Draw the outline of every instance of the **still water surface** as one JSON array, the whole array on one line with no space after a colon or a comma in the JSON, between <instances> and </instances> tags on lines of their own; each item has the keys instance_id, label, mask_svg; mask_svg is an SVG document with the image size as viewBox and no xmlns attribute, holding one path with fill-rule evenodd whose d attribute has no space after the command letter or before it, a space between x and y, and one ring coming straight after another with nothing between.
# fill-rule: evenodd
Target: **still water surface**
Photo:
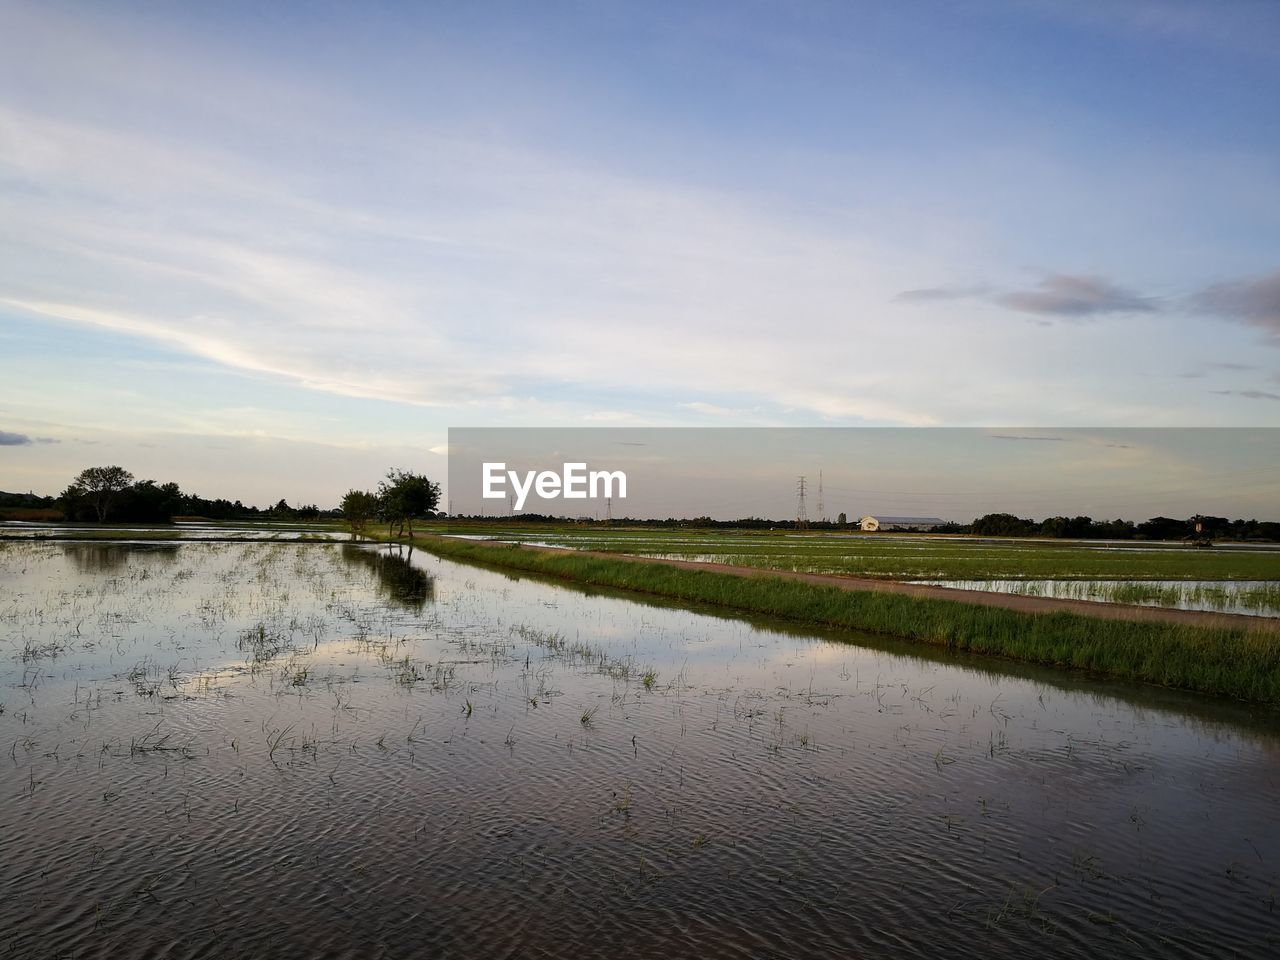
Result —
<instances>
[{"instance_id":1,"label":"still water surface","mask_svg":"<svg viewBox=\"0 0 1280 960\"><path fill-rule=\"evenodd\" d=\"M634 601L363 545L290 543L133 545L41 542L0 544L0 954L23 957L272 956L398 957L843 956L1272 956L1280 946L1280 719L1227 704L976 659L948 659L865 637L825 635Z\"/></svg>"}]
</instances>

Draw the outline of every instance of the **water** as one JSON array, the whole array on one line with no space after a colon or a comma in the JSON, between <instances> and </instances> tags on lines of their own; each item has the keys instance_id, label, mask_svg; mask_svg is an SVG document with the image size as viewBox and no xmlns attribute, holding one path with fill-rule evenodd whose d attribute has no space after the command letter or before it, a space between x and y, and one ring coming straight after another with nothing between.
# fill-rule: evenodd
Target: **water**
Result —
<instances>
[{"instance_id":1,"label":"water","mask_svg":"<svg viewBox=\"0 0 1280 960\"><path fill-rule=\"evenodd\" d=\"M282 543L133 545L0 543L0 890L0 950L16 956L579 957L656 956L1271 956L1280 940L1280 814L1276 798L1280 719L1235 705L976 659L956 659L868 638L815 634L580 590L367 546Z\"/></svg>"},{"instance_id":2,"label":"water","mask_svg":"<svg viewBox=\"0 0 1280 960\"><path fill-rule=\"evenodd\" d=\"M228 523L197 521L184 521L168 525L114 525L107 529L112 541L122 540L121 533L135 533L139 543L154 541L160 533L164 539L183 540L284 540L307 541L346 541L352 539L352 535L345 531L330 528L320 529L305 524L288 522L262 522L255 525L239 525ZM64 538L73 539L103 531L99 526L53 524L46 522L0 521L0 539L55 539Z\"/></svg>"},{"instance_id":3,"label":"water","mask_svg":"<svg viewBox=\"0 0 1280 960\"><path fill-rule=\"evenodd\" d=\"M1262 616L1280 616L1280 581L1221 581L1039 579L1025 580L931 580L911 580L911 582L965 589L1035 596L1052 597Z\"/></svg>"}]
</instances>

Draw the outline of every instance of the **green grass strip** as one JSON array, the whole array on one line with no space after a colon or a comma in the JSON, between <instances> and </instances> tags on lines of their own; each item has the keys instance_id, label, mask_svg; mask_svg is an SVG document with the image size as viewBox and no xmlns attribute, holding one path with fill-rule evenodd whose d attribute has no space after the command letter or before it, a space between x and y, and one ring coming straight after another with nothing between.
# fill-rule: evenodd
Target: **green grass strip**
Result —
<instances>
[{"instance_id":1,"label":"green grass strip","mask_svg":"<svg viewBox=\"0 0 1280 960\"><path fill-rule=\"evenodd\" d=\"M766 575L744 576L712 571L693 571L660 564L543 551L507 545L431 537L417 544L445 558L483 563L588 584L640 592L790 620L882 634L973 653L1003 657L1266 704L1280 704L1280 635L1265 632L1134 621L1097 619L1064 612L1031 613L952 601L818 585Z\"/></svg>"}]
</instances>

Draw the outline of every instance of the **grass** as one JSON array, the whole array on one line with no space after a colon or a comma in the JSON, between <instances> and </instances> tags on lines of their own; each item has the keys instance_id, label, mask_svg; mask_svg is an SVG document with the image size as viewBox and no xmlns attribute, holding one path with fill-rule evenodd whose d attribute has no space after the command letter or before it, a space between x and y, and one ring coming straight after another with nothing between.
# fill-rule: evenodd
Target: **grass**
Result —
<instances>
[{"instance_id":1,"label":"grass","mask_svg":"<svg viewBox=\"0 0 1280 960\"><path fill-rule=\"evenodd\" d=\"M1147 581L1033 580L985 581L939 581L946 584L1032 596L1045 596L1119 603L1212 610L1231 610L1237 608L1266 615L1280 614L1280 581L1228 582Z\"/></svg>"},{"instance_id":2,"label":"grass","mask_svg":"<svg viewBox=\"0 0 1280 960\"><path fill-rule=\"evenodd\" d=\"M578 582L635 591L801 622L878 633L961 651L1087 671L1108 676L1268 704L1280 704L1280 637L1242 630L1088 618L1068 613L1035 614L963 603L866 591L852 591L765 576L749 577L568 553L548 553L514 546L432 537L422 545L435 554L452 559L485 563Z\"/></svg>"},{"instance_id":3,"label":"grass","mask_svg":"<svg viewBox=\"0 0 1280 960\"><path fill-rule=\"evenodd\" d=\"M1108 544L1049 540L987 540L962 537L869 535L854 533L773 533L757 531L664 530L616 528L603 530L550 525L543 527L438 527L438 532L473 534L507 540L526 541L593 551L714 561L761 568L899 579L968 579L1235 580L1280 580L1280 551L1263 546L1246 549L1223 547L1199 551L1181 543L1131 542Z\"/></svg>"}]
</instances>

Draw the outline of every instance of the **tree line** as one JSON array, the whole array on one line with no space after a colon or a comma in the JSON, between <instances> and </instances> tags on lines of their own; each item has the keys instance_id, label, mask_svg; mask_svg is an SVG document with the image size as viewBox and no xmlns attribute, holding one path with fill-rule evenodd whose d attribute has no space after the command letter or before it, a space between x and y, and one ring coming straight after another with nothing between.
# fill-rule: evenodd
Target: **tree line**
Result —
<instances>
[{"instance_id":1,"label":"tree line","mask_svg":"<svg viewBox=\"0 0 1280 960\"><path fill-rule=\"evenodd\" d=\"M284 499L265 509L226 499L208 499L183 491L176 482L159 483L151 479L138 480L131 472L117 464L83 469L57 497L0 492L0 519L63 520L68 522L169 523L178 518L230 521L241 520L306 520L329 519L346 521L356 533L364 533L371 521L387 522L390 533L412 536L413 521L433 517L439 502L440 487L425 476L393 467L374 491L349 490L339 508L321 509L316 504L292 506Z\"/></svg>"},{"instance_id":2,"label":"tree line","mask_svg":"<svg viewBox=\"0 0 1280 960\"><path fill-rule=\"evenodd\" d=\"M316 504L291 506L283 498L271 507L263 508L223 498L209 499L184 491L174 482L160 483L154 480L137 480L131 472L118 465L85 468L57 497L28 494L0 493L0 512L10 519L51 520L60 518L68 522L170 523L176 516L215 520L305 520L338 518L338 510L322 510Z\"/></svg>"},{"instance_id":3,"label":"tree line","mask_svg":"<svg viewBox=\"0 0 1280 960\"><path fill-rule=\"evenodd\" d=\"M137 480L131 472L117 465L85 468L55 500L68 522L116 522L169 523L177 516L217 520L309 520L335 516L335 510L324 511L314 504L292 507L283 498L274 505L265 509L222 498L209 500L193 493L185 493L176 482L159 483L153 480Z\"/></svg>"},{"instance_id":4,"label":"tree line","mask_svg":"<svg viewBox=\"0 0 1280 960\"><path fill-rule=\"evenodd\" d=\"M290 506L284 498L266 509L221 498L212 500L182 491L178 484L136 479L127 469L114 465L83 469L57 498L0 492L0 518L49 520L59 513L65 521L167 523L178 517L218 520L344 520L356 534L364 534L373 522L387 523L389 535L412 536L414 521L438 517L440 487L425 476L393 467L374 491L348 490L337 509L321 509L314 504ZM1156 517L1137 523L1121 519L1100 521L1086 516L1055 516L1039 521L1006 513L989 513L966 524L950 522L926 532L996 537L1043 537L1068 539L1280 541L1280 522L1237 519L1205 515L1182 518ZM797 521L749 517L724 522L707 517L667 519L577 520L585 524L608 523L621 526L727 529L798 529ZM454 517L467 522L510 523L564 523L568 518L529 513L513 517ZM813 530L841 530L857 528L858 518L848 521L843 512L836 521L812 520L803 526Z\"/></svg>"},{"instance_id":5,"label":"tree line","mask_svg":"<svg viewBox=\"0 0 1280 960\"><path fill-rule=\"evenodd\" d=\"M1249 520L1197 515L1185 519L1156 517L1137 523L1125 520L1095 520L1086 516L1055 516L1038 521L1006 513L990 513L967 523L948 522L920 533L968 535L995 537L1040 537L1072 539L1161 540L1209 541L1213 540L1280 541L1280 522ZM856 530L860 519L847 520L843 513L837 521L811 520L802 525L795 521L752 517L718 521L710 517L651 519L618 518L606 521L585 517L577 519L532 513L522 513L517 516L473 516L452 518L471 523L509 524L513 522L536 524L555 524L572 523L661 528L779 530L808 529L814 531Z\"/></svg>"}]
</instances>

